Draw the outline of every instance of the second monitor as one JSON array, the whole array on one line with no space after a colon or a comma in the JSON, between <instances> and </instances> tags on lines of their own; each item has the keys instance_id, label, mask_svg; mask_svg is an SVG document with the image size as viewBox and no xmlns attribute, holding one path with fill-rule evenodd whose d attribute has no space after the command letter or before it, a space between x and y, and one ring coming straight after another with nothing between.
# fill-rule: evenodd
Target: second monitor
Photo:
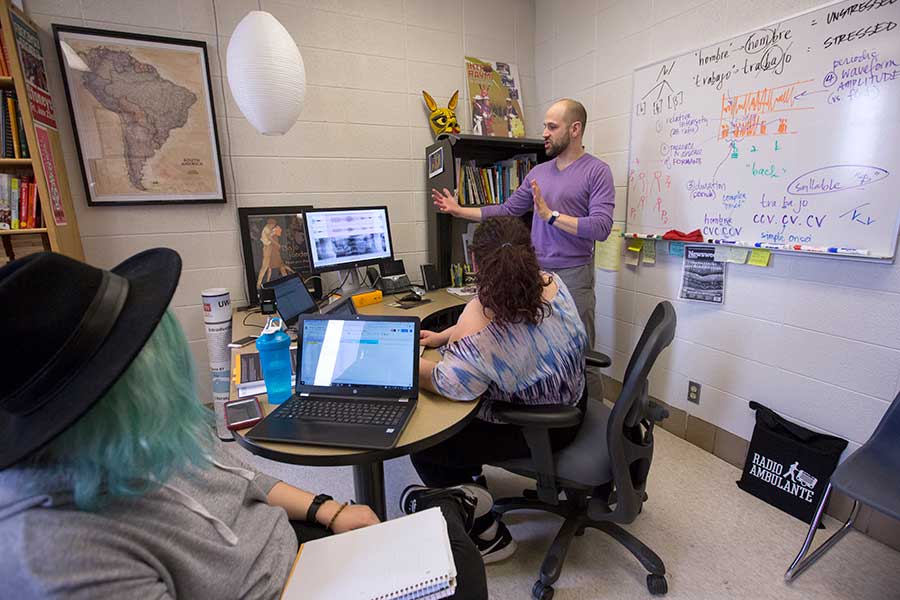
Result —
<instances>
[{"instance_id":1,"label":"second monitor","mask_svg":"<svg viewBox=\"0 0 900 600\"><path fill-rule=\"evenodd\" d=\"M362 286L355 268L378 263L394 257L387 207L372 207L327 209L310 209L303 213L307 233L306 237L312 270L318 273L342 270L348 271L342 278L344 292L358 289Z\"/></svg>"}]
</instances>

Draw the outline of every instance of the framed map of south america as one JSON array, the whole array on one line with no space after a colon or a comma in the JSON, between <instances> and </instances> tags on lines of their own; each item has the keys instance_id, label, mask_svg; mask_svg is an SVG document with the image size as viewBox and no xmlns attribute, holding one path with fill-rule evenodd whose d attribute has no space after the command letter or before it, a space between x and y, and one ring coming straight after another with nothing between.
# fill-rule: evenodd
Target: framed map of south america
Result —
<instances>
[{"instance_id":1,"label":"framed map of south america","mask_svg":"<svg viewBox=\"0 0 900 600\"><path fill-rule=\"evenodd\" d=\"M154 204L225 203L224 181L212 95L206 42L57 25L52 25L85 186L87 203L91 206Z\"/></svg>"}]
</instances>

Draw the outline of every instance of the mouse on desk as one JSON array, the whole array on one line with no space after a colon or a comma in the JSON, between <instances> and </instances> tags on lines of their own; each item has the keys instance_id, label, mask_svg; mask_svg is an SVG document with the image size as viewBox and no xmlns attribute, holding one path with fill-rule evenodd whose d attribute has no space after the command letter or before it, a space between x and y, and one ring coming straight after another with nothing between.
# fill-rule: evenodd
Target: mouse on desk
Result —
<instances>
[{"instance_id":1,"label":"mouse on desk","mask_svg":"<svg viewBox=\"0 0 900 600\"><path fill-rule=\"evenodd\" d=\"M400 298L400 301L405 302L418 302L423 300L425 296L426 292L424 289L417 286L411 286L410 293Z\"/></svg>"}]
</instances>

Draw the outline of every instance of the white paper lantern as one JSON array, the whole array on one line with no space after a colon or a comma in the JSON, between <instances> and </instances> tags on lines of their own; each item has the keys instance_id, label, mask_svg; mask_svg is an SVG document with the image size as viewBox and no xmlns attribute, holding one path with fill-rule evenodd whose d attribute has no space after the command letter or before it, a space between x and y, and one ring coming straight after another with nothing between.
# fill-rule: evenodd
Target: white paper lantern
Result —
<instances>
[{"instance_id":1,"label":"white paper lantern","mask_svg":"<svg viewBox=\"0 0 900 600\"><path fill-rule=\"evenodd\" d=\"M236 27L227 49L227 77L232 94L242 113L256 130L265 135L283 135L294 125L303 107L306 83L303 61L296 44L286 29L269 12L253 11L247 14Z\"/></svg>"}]
</instances>

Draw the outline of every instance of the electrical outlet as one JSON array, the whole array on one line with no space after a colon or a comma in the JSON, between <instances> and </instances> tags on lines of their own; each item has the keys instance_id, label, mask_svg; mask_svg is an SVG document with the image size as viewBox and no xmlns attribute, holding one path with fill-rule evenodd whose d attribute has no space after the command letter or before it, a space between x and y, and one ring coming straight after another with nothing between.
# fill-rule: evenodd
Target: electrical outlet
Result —
<instances>
[{"instance_id":1,"label":"electrical outlet","mask_svg":"<svg viewBox=\"0 0 900 600\"><path fill-rule=\"evenodd\" d=\"M689 381L687 400L692 403L699 404L700 400L701 384L697 383L698 382Z\"/></svg>"}]
</instances>

